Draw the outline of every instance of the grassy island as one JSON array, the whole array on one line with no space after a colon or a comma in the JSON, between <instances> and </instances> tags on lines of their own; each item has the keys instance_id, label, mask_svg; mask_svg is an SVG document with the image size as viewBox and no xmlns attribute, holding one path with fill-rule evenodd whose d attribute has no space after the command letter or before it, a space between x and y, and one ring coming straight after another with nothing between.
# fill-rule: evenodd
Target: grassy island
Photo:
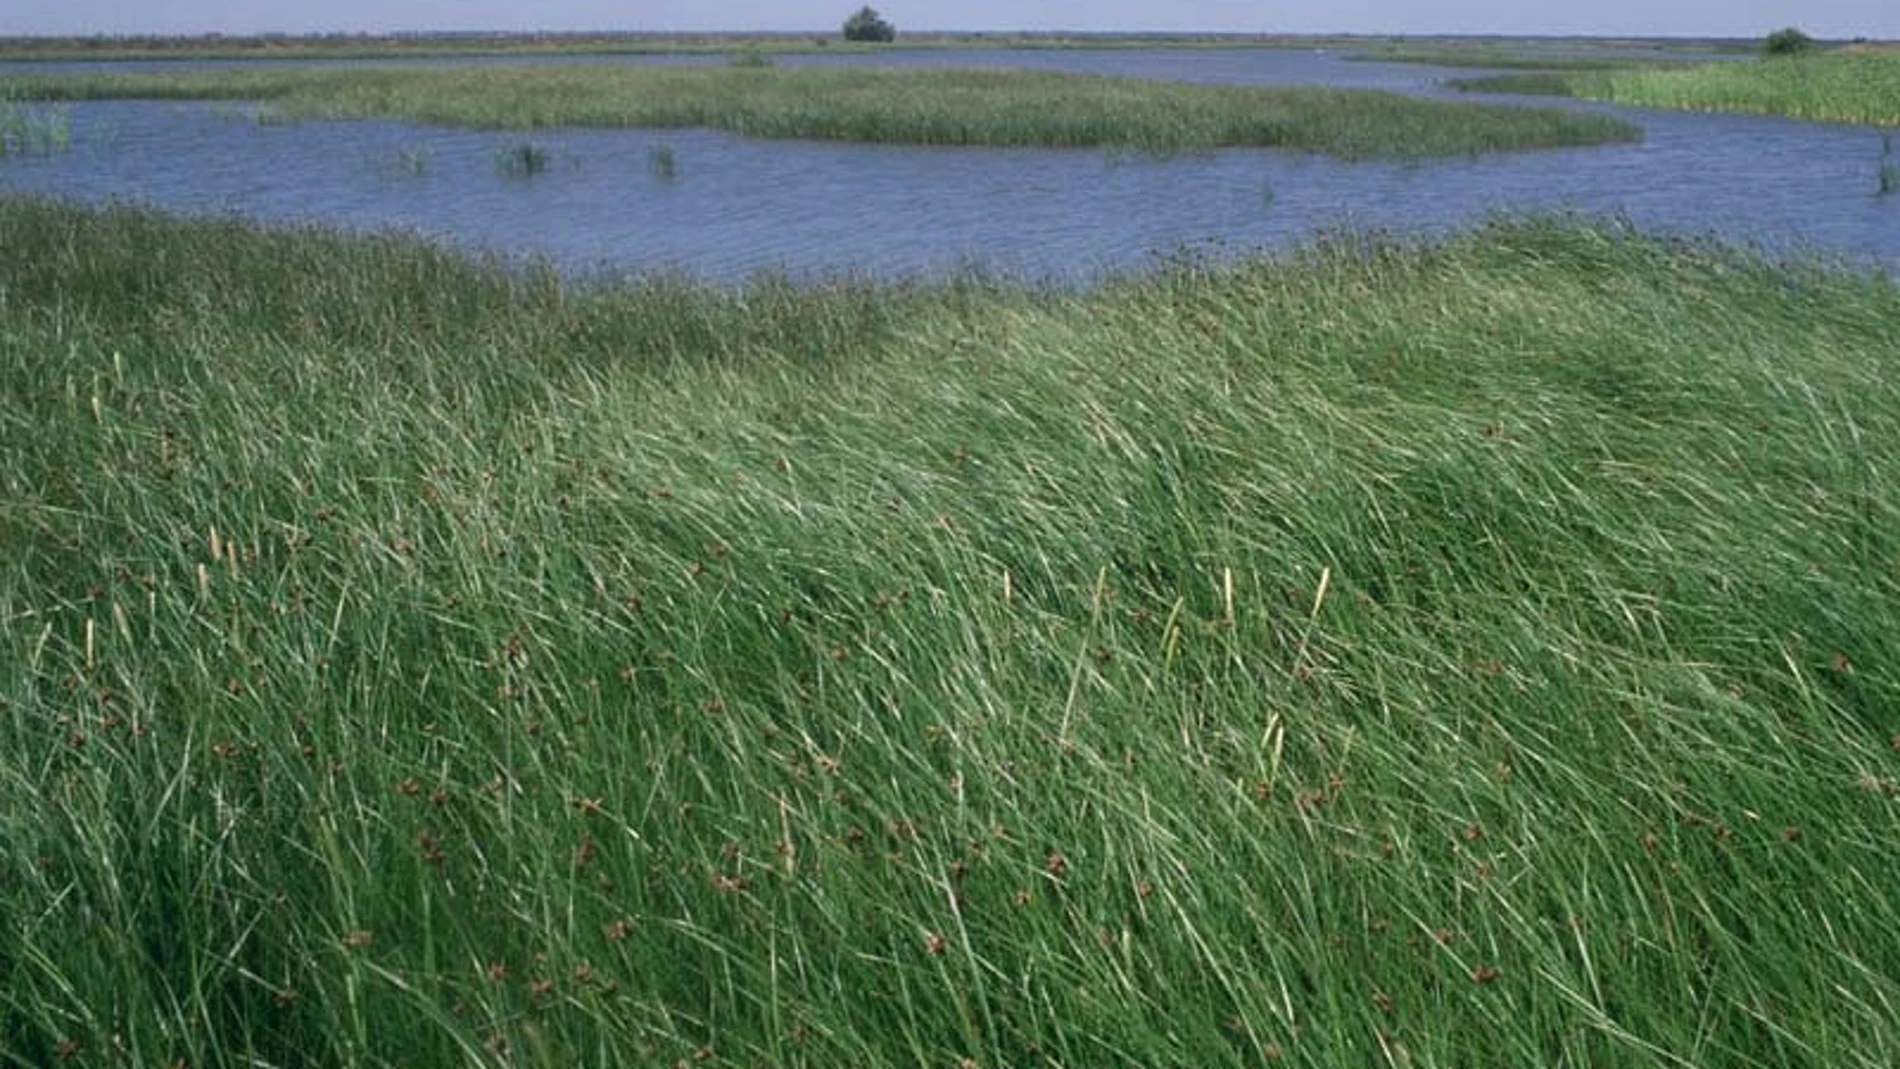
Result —
<instances>
[{"instance_id":1,"label":"grassy island","mask_svg":"<svg viewBox=\"0 0 1900 1069\"><path fill-rule=\"evenodd\" d=\"M256 100L280 118L390 117L424 122L500 128L564 126L707 127L760 137L821 138L941 145L1107 146L1162 153L1233 146L1273 146L1353 157L1416 157L1590 144L1637 138L1641 131L1618 119L1553 110L1434 101L1372 91L1201 85L1128 78L1022 71L733 67L687 68L576 64L538 66L311 68L36 76L0 79L0 98L51 100L134 98Z\"/></svg>"},{"instance_id":2,"label":"grassy island","mask_svg":"<svg viewBox=\"0 0 1900 1069\"><path fill-rule=\"evenodd\" d=\"M1900 52L1863 51L1704 64L1680 68L1645 68L1605 72L1504 75L1460 80L1453 84L1475 91L1567 95L1644 107L1771 114L1821 121L1900 126Z\"/></svg>"},{"instance_id":3,"label":"grassy island","mask_svg":"<svg viewBox=\"0 0 1900 1069\"><path fill-rule=\"evenodd\" d=\"M1900 896L1900 479L1900 289L1889 279L1578 224L1509 222L1430 246L1341 239L1229 267L1190 262L1076 293L986 281L582 287L411 242L13 199L0 208L0 1048L11 1063L166 1065L1241 1066L1762 1064L1864 1069L1900 1064Z\"/></svg>"}]
</instances>

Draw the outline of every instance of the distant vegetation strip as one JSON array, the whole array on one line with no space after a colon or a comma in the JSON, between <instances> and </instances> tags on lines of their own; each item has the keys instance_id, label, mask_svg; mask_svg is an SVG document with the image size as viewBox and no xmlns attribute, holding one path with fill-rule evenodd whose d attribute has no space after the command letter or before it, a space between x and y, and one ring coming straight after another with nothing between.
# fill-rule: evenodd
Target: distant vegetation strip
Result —
<instances>
[{"instance_id":1,"label":"distant vegetation strip","mask_svg":"<svg viewBox=\"0 0 1900 1069\"><path fill-rule=\"evenodd\" d=\"M1595 73L1508 75L1458 80L1451 84L1471 91L1565 95L1645 107L1783 115L1821 121L1891 125L1900 124L1900 53L1871 50L1785 58L1705 64L1683 69L1643 69Z\"/></svg>"},{"instance_id":2,"label":"distant vegetation strip","mask_svg":"<svg viewBox=\"0 0 1900 1069\"><path fill-rule=\"evenodd\" d=\"M1234 146L1283 147L1349 157L1418 157L1591 144L1638 138L1640 129L1615 117L1427 100L1376 91L1209 85L1033 71L614 66L573 64L464 67L311 68L32 76L0 80L0 96L44 100L127 98L257 100L280 118L389 118L486 128L528 129L557 126L715 128L749 136L946 145L1105 146L1160 153Z\"/></svg>"},{"instance_id":3,"label":"distant vegetation strip","mask_svg":"<svg viewBox=\"0 0 1900 1069\"><path fill-rule=\"evenodd\" d=\"M1653 41L1618 45L1584 45L1560 49L1545 45L1528 45L1512 43L1399 43L1355 51L1343 57L1353 61L1427 64L1448 67L1546 71L1594 71L1692 63L1693 59L1658 55L1658 47ZM1714 51L1717 46L1703 46Z\"/></svg>"},{"instance_id":4,"label":"distant vegetation strip","mask_svg":"<svg viewBox=\"0 0 1900 1069\"><path fill-rule=\"evenodd\" d=\"M778 52L867 51L877 48L845 42L836 33L531 33L352 35L0 37L0 60L295 59L377 59L468 56L615 55L721 53L753 47ZM1510 47L1509 40L1349 35L1080 33L1068 32L906 32L895 46L904 50L981 49L1207 49L1234 48L1366 50L1413 47L1426 48ZM1729 41L1539 39L1534 44L1545 47L1659 48L1682 47L1700 50L1749 47L1748 43Z\"/></svg>"}]
</instances>

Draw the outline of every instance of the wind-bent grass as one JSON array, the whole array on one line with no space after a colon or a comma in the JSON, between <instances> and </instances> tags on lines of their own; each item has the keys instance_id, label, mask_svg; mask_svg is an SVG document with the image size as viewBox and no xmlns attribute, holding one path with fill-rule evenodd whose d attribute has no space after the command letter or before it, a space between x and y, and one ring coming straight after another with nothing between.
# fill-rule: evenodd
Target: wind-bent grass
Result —
<instances>
[{"instance_id":1,"label":"wind-bent grass","mask_svg":"<svg viewBox=\"0 0 1900 1069\"><path fill-rule=\"evenodd\" d=\"M1870 51L1710 64L1678 69L1646 69L1589 74L1564 74L1539 77L1537 89L1509 76L1461 80L1452 84L1469 90L1518 93L1539 91L1645 107L1772 114L1822 121L1889 125L1900 124L1900 54Z\"/></svg>"},{"instance_id":2,"label":"wind-bent grass","mask_svg":"<svg viewBox=\"0 0 1900 1069\"><path fill-rule=\"evenodd\" d=\"M1231 146L1276 146L1352 157L1445 155L1596 143L1640 137L1636 126L1607 117L1541 109L1447 103L1372 91L1220 86L1028 71L844 69L647 68L589 64L558 66L258 70L0 78L0 94L55 100L128 98L260 100L281 117L389 118L490 128L535 128L552 126L707 127L753 136L955 145L1114 146L1161 153Z\"/></svg>"},{"instance_id":3,"label":"wind-bent grass","mask_svg":"<svg viewBox=\"0 0 1900 1069\"><path fill-rule=\"evenodd\" d=\"M1890 891L1900 861L1900 385L1900 293L1891 282L1578 225L1502 224L1433 248L1334 242L1284 260L1174 269L1073 295L989 283L576 289L399 241L5 200L0 225L0 943L0 1049L22 1066L74 1055L127 1064L988 1066L1747 1065L1884 1068L1900 1062L1900 901Z\"/></svg>"}]
</instances>

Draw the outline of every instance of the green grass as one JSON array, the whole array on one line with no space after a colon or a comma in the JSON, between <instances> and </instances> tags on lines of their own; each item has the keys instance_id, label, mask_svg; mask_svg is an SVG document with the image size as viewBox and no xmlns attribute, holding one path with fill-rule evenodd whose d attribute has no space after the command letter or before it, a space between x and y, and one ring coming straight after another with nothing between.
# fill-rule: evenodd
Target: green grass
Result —
<instances>
[{"instance_id":1,"label":"green grass","mask_svg":"<svg viewBox=\"0 0 1900 1069\"><path fill-rule=\"evenodd\" d=\"M647 68L595 64L562 66L284 69L0 78L0 94L50 100L121 98L260 100L278 117L383 118L494 128L528 129L551 126L708 127L753 136L955 145L1115 146L1160 153L1241 145L1286 147L1351 157L1446 155L1595 143L1639 137L1640 130L1617 119L1547 110L1445 103L1371 91L1216 86L1028 71L842 69Z\"/></svg>"},{"instance_id":2,"label":"green grass","mask_svg":"<svg viewBox=\"0 0 1900 1069\"><path fill-rule=\"evenodd\" d=\"M1900 488L1900 292L1891 281L1585 225L1515 222L1418 249L1346 239L1228 268L1190 262L1076 294L985 282L576 288L412 243L7 199L0 210L0 1010L0 1048L12 1064L246 1065L1171 1066L1890 1066L1900 1060L1900 897Z\"/></svg>"},{"instance_id":3,"label":"green grass","mask_svg":"<svg viewBox=\"0 0 1900 1069\"><path fill-rule=\"evenodd\" d=\"M25 61L192 59L386 59L432 57L651 54L723 54L755 48L770 54L875 51L875 47L846 42L834 31L822 33L500 33L422 36L319 35L250 37L234 36L0 37L0 60ZM1349 34L1311 35L1283 34L1003 32L920 32L904 29L901 46L905 50L1033 50L1332 49L1367 52L1389 49L1477 50L1504 54L1557 47L1614 53L1625 50L1751 51L1755 43L1716 39L1492 38L1483 39Z\"/></svg>"},{"instance_id":4,"label":"green grass","mask_svg":"<svg viewBox=\"0 0 1900 1069\"><path fill-rule=\"evenodd\" d=\"M0 158L22 155L48 155L68 151L71 146L70 114L65 107L34 106L9 100L4 94L0 94Z\"/></svg>"},{"instance_id":5,"label":"green grass","mask_svg":"<svg viewBox=\"0 0 1900 1069\"><path fill-rule=\"evenodd\" d=\"M1900 124L1900 52L1865 51L1708 64L1678 69L1648 69L1541 77L1542 91L1644 107L1771 114L1821 121L1889 125ZM1480 91L1525 92L1524 83L1508 77L1470 79L1453 84Z\"/></svg>"}]
</instances>

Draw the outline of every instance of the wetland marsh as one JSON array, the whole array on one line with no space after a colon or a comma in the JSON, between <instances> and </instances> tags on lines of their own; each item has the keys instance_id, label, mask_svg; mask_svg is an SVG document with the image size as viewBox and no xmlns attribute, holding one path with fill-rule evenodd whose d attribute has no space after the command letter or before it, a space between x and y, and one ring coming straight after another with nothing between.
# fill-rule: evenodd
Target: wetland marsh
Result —
<instances>
[{"instance_id":1,"label":"wetland marsh","mask_svg":"<svg viewBox=\"0 0 1900 1069\"><path fill-rule=\"evenodd\" d=\"M1888 888L1900 854L1900 430L1900 198L1878 193L1879 130L1558 102L1564 129L1645 128L1642 141L1426 160L1365 159L1389 138L1196 151L1259 118L1176 127L1168 102L1303 100L1363 135L1356 95L1203 85L1148 90L1149 119L1099 77L800 72L763 103L730 90L786 68L600 74L549 66L546 85L719 86L732 125L792 131L813 99L837 136L965 139L923 147L619 126L647 94L528 93L537 76L498 65L485 96L471 73L209 72L109 84L277 87L224 101L70 100L68 145L0 158L0 1056L6 1064L812 1067L1733 1065L1883 1069L1900 1061L1900 902ZM1103 101L1095 119L996 112L980 95L993 86ZM1438 75L1304 55L1270 69L1398 81ZM1207 80L1260 80L1263 60L1204 52ZM1489 116L1405 99L1390 114ZM877 102L824 93L869 74ZM944 92L908 112L900 84ZM1078 138L1091 148L967 142ZM1108 62L1051 50L1050 66Z\"/></svg>"}]
</instances>

